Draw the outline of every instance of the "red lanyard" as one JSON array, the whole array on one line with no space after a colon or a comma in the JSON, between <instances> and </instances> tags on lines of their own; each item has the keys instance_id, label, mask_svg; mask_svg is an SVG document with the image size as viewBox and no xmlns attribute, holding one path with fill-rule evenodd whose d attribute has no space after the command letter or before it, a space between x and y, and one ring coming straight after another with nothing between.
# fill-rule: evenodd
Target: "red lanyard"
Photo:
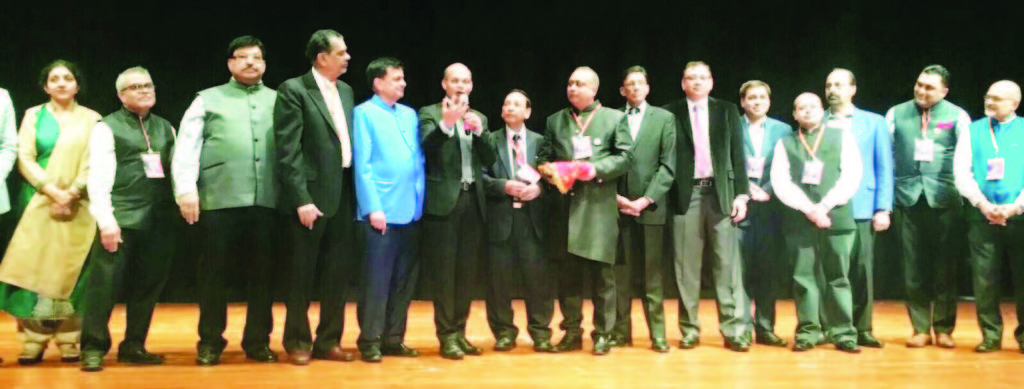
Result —
<instances>
[{"instance_id":1,"label":"red lanyard","mask_svg":"<svg viewBox=\"0 0 1024 389\"><path fill-rule=\"evenodd\" d=\"M824 135L824 129L822 128L819 132L818 136L813 149L809 146L804 135L803 131L799 131L799 138L803 146L808 152L813 159L817 160L816 153L819 147L821 142ZM808 130L809 132L813 130ZM820 128L821 126L817 127Z\"/></svg>"},{"instance_id":2,"label":"red lanyard","mask_svg":"<svg viewBox=\"0 0 1024 389\"><path fill-rule=\"evenodd\" d=\"M572 114L575 121L578 127L578 131L576 133L580 135L584 134L591 123L592 119L595 117L598 110L602 107L599 102L586 121L581 123L579 115L574 112Z\"/></svg>"},{"instance_id":3,"label":"red lanyard","mask_svg":"<svg viewBox=\"0 0 1024 389\"><path fill-rule=\"evenodd\" d=\"M148 136L146 128L141 117L138 117L140 125L146 141L147 145L147 150L149 153L153 153Z\"/></svg>"},{"instance_id":4,"label":"red lanyard","mask_svg":"<svg viewBox=\"0 0 1024 389\"><path fill-rule=\"evenodd\" d=\"M921 125L922 138L928 139L927 132L928 127L930 123L930 109L929 109L922 112L922 127Z\"/></svg>"}]
</instances>

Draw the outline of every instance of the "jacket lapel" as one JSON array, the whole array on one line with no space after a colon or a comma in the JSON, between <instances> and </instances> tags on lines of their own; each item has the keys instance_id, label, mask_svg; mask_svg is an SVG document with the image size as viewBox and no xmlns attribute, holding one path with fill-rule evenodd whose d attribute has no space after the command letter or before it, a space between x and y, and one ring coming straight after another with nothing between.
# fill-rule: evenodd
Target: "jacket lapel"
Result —
<instances>
[{"instance_id":1,"label":"jacket lapel","mask_svg":"<svg viewBox=\"0 0 1024 389\"><path fill-rule=\"evenodd\" d=\"M326 122L331 129L336 131L333 120L322 93L311 71L307 76L306 82L307 92L314 103L317 107Z\"/></svg>"},{"instance_id":2,"label":"jacket lapel","mask_svg":"<svg viewBox=\"0 0 1024 389\"><path fill-rule=\"evenodd\" d=\"M509 158L507 134L507 129L503 129L497 133L498 139L496 146L498 149L500 167L501 166L507 174L506 178L513 178L513 173L509 164Z\"/></svg>"}]
</instances>

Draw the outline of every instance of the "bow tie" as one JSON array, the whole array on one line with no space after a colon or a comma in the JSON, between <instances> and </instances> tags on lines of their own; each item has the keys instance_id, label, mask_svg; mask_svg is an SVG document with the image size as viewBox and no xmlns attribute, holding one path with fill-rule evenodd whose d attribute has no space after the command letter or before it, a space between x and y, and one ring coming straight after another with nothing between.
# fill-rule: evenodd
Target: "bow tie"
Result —
<instances>
[{"instance_id":1,"label":"bow tie","mask_svg":"<svg viewBox=\"0 0 1024 389\"><path fill-rule=\"evenodd\" d=\"M638 114L640 113L640 109L636 107L629 107L627 111L627 115L631 115Z\"/></svg>"}]
</instances>

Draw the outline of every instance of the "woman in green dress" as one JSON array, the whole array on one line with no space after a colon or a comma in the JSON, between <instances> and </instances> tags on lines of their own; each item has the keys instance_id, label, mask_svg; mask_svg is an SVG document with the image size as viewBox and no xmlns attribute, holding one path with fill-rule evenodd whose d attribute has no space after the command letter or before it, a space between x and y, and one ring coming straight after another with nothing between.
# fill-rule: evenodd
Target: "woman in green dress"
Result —
<instances>
[{"instance_id":1,"label":"woman in green dress","mask_svg":"<svg viewBox=\"0 0 1024 389\"><path fill-rule=\"evenodd\" d=\"M76 65L59 59L47 66L41 74L40 84L50 98L49 102L26 111L19 133L18 168L26 184L13 202L22 213L0 265L0 306L18 319L24 348L18 359L20 364L34 364L42 360L43 353L51 339L57 344L63 362L78 362L79 322L77 315L77 283L96 230L94 219L89 215L85 188L88 172L88 140L92 127L101 117L98 113L77 104L76 97L81 88L82 79Z\"/></svg>"}]
</instances>

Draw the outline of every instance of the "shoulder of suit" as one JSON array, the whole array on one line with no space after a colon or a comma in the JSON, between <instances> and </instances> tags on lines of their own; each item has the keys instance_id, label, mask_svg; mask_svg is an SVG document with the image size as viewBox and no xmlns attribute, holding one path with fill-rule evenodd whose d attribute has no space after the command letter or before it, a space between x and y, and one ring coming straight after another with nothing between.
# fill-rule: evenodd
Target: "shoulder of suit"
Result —
<instances>
[{"instance_id":1,"label":"shoulder of suit","mask_svg":"<svg viewBox=\"0 0 1024 389\"><path fill-rule=\"evenodd\" d=\"M441 105L440 103L437 103L433 104L421 107L418 112L422 114L435 114L440 115L441 111Z\"/></svg>"},{"instance_id":2,"label":"shoulder of suit","mask_svg":"<svg viewBox=\"0 0 1024 389\"><path fill-rule=\"evenodd\" d=\"M773 117L768 117L766 123L771 126L778 127L784 129L788 131L792 131L793 127L790 125L777 119L771 118Z\"/></svg>"},{"instance_id":3,"label":"shoulder of suit","mask_svg":"<svg viewBox=\"0 0 1024 389\"><path fill-rule=\"evenodd\" d=\"M869 111L858 108L856 112L873 120L880 120L884 121L884 117L881 115L874 112Z\"/></svg>"},{"instance_id":4,"label":"shoulder of suit","mask_svg":"<svg viewBox=\"0 0 1024 389\"><path fill-rule=\"evenodd\" d=\"M720 105L725 108L730 108L734 110L735 110L739 109L737 107L734 103L727 101L711 97L708 97L709 104L713 104Z\"/></svg>"},{"instance_id":5,"label":"shoulder of suit","mask_svg":"<svg viewBox=\"0 0 1024 389\"><path fill-rule=\"evenodd\" d=\"M671 117L675 115L668 110L664 108L659 107L648 104L647 108L647 112L654 116Z\"/></svg>"}]
</instances>

